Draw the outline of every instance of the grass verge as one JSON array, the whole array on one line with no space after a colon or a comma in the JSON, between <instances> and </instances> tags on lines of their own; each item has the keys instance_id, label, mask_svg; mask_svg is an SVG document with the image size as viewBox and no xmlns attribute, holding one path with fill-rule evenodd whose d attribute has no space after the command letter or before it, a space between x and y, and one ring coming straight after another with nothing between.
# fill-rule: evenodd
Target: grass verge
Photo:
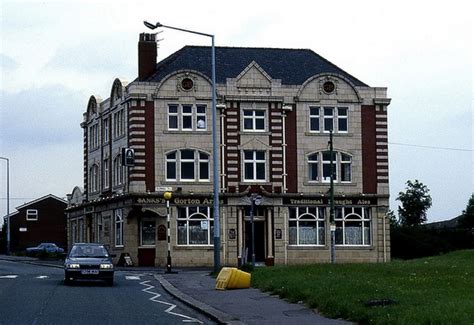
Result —
<instances>
[{"instance_id":1,"label":"grass verge","mask_svg":"<svg viewBox=\"0 0 474 325\"><path fill-rule=\"evenodd\" d=\"M395 261L383 264L323 264L299 266L279 266L268 268L259 268L252 272L252 286L274 293L293 302L303 301L310 307L331 318L341 318L365 324L474 324L474 250L463 250L439 256L407 261Z\"/></svg>"}]
</instances>

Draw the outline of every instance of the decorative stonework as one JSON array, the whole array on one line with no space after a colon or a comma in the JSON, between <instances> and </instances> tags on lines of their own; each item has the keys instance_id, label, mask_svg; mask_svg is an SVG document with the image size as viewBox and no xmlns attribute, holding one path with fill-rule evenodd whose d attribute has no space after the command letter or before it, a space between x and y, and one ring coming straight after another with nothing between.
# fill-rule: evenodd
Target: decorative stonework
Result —
<instances>
[{"instance_id":1,"label":"decorative stonework","mask_svg":"<svg viewBox=\"0 0 474 325\"><path fill-rule=\"evenodd\" d=\"M196 92L198 87L197 86L197 78L191 74L189 73L185 73L177 76L177 91L180 92L180 91L189 92L193 91Z\"/></svg>"},{"instance_id":2,"label":"decorative stonework","mask_svg":"<svg viewBox=\"0 0 474 325\"><path fill-rule=\"evenodd\" d=\"M327 77L320 78L319 81L319 92L322 96L322 94L329 95L337 95L338 93L338 85L339 81L338 79L331 76L325 76Z\"/></svg>"}]
</instances>

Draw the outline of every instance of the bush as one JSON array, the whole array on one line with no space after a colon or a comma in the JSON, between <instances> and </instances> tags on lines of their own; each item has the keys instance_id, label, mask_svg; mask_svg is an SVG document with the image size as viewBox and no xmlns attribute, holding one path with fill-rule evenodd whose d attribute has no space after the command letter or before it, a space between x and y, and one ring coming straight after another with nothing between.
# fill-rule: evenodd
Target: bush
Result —
<instances>
[{"instance_id":1,"label":"bush","mask_svg":"<svg viewBox=\"0 0 474 325\"><path fill-rule=\"evenodd\" d=\"M446 253L451 251L463 249L470 249L474 248L474 236L473 232L467 229L430 229L423 227L392 226L391 231L391 252L392 258L409 259L438 255Z\"/></svg>"}]
</instances>

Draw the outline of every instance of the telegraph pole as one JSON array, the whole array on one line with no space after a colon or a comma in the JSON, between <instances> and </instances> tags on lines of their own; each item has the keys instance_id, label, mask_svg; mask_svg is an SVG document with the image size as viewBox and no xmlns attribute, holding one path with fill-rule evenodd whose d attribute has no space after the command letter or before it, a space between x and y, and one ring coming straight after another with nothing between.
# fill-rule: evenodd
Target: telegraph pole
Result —
<instances>
[{"instance_id":1,"label":"telegraph pole","mask_svg":"<svg viewBox=\"0 0 474 325\"><path fill-rule=\"evenodd\" d=\"M336 228L334 214L334 168L333 153L334 155L333 146L333 131L331 128L330 133L329 147L330 157L330 222L331 244L331 263L335 263L336 259L335 244L335 232Z\"/></svg>"}]
</instances>

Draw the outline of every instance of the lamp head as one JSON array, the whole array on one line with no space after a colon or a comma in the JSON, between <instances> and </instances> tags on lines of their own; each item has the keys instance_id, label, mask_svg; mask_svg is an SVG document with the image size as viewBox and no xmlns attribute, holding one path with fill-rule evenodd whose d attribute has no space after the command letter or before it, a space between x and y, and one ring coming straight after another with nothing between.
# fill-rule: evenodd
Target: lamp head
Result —
<instances>
[{"instance_id":1,"label":"lamp head","mask_svg":"<svg viewBox=\"0 0 474 325\"><path fill-rule=\"evenodd\" d=\"M145 26L153 30L157 28L158 27L159 27L163 26L159 23L153 24L147 21L145 21L143 22Z\"/></svg>"}]
</instances>

